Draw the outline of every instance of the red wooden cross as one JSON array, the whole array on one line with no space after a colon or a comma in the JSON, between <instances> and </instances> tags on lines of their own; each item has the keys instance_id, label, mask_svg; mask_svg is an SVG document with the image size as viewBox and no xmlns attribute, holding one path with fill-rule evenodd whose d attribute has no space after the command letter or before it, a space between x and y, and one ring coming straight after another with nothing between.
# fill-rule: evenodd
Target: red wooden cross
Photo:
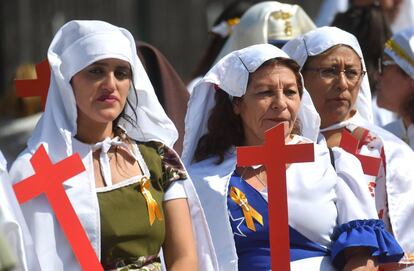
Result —
<instances>
[{"instance_id":1,"label":"red wooden cross","mask_svg":"<svg viewBox=\"0 0 414 271\"><path fill-rule=\"evenodd\" d=\"M35 65L36 69L37 79L31 79L15 80L15 84L17 96L22 97L30 97L39 96L41 97L42 109L44 110L46 102L47 96L48 91L50 83L50 69L49 64L47 59Z\"/></svg>"},{"instance_id":2,"label":"red wooden cross","mask_svg":"<svg viewBox=\"0 0 414 271\"><path fill-rule=\"evenodd\" d=\"M269 227L269 233L271 252L271 260L272 270L281 270L286 271L290 270L290 253L287 198L286 179L286 164L293 163L314 161L314 153L313 144L285 145L284 125L279 125L266 131L265 136L265 144L262 146L237 147L237 162L239 166L245 166L261 164L266 167L268 182Z\"/></svg>"},{"instance_id":3,"label":"red wooden cross","mask_svg":"<svg viewBox=\"0 0 414 271\"><path fill-rule=\"evenodd\" d=\"M357 157L361 163L363 170L363 172L367 175L373 176L377 176L378 174L381 162L381 159L376 157L371 156L367 156L359 154L358 149L358 140L349 132L345 129L344 129L341 136L340 146L341 148Z\"/></svg>"},{"instance_id":4,"label":"red wooden cross","mask_svg":"<svg viewBox=\"0 0 414 271\"><path fill-rule=\"evenodd\" d=\"M82 270L93 271L98 271L103 269L77 216L67 196L63 187L63 182L85 170L84 166L78 154L69 157L55 164L52 164L42 144L32 157L30 161L36 174L23 180L13 186L17 198L20 204L22 204L44 193L50 204L63 231L69 242L76 257L80 264Z\"/></svg>"}]
</instances>

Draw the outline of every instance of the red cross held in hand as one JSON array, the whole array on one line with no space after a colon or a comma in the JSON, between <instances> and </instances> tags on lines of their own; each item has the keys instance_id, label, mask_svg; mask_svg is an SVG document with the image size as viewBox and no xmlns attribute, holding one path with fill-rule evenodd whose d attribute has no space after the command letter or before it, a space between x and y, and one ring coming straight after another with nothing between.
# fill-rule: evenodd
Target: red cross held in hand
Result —
<instances>
[{"instance_id":1,"label":"red cross held in hand","mask_svg":"<svg viewBox=\"0 0 414 271\"><path fill-rule=\"evenodd\" d=\"M290 270L290 253L287 198L286 177L286 164L293 163L314 161L314 144L285 145L284 125L279 125L268 130L265 134L265 143L263 146L237 147L237 164L240 166L245 166L261 164L265 166L267 171L268 181L269 229L269 235L271 251L271 262L272 270L281 270L286 271Z\"/></svg>"},{"instance_id":2,"label":"red cross held in hand","mask_svg":"<svg viewBox=\"0 0 414 271\"><path fill-rule=\"evenodd\" d=\"M48 91L50 83L50 69L49 64L47 59L46 59L36 65L36 69L37 79L31 79L15 80L15 84L17 96L22 97L29 97L40 96L41 98L42 110L44 110L46 102L47 96Z\"/></svg>"},{"instance_id":3,"label":"red cross held in hand","mask_svg":"<svg viewBox=\"0 0 414 271\"><path fill-rule=\"evenodd\" d=\"M25 202L44 193L50 204L63 231L69 242L76 257L80 264L82 270L91 271L98 271L103 269L77 216L67 196L63 187L63 182L85 170L84 166L78 154L69 157L55 164L52 164L42 144L32 157L30 161L36 174L21 181L13 186L17 198L20 204L26 203Z\"/></svg>"},{"instance_id":4,"label":"red cross held in hand","mask_svg":"<svg viewBox=\"0 0 414 271\"><path fill-rule=\"evenodd\" d=\"M376 157L361 155L358 151L358 140L349 132L345 129L344 129L341 136L341 139L339 147L352 154L358 158L358 159L361 163L363 170L363 172L367 175L373 176L377 176L378 174L381 162L381 159Z\"/></svg>"}]
</instances>

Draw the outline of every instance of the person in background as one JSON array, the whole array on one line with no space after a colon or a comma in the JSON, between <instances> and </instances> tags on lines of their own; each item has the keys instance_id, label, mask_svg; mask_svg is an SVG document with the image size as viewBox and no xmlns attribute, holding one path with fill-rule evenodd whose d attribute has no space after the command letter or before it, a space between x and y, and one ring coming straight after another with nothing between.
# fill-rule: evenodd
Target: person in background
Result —
<instances>
[{"instance_id":1,"label":"person in background","mask_svg":"<svg viewBox=\"0 0 414 271\"><path fill-rule=\"evenodd\" d=\"M154 88L156 95L167 115L172 121L177 128L179 137L173 148L180 155L182 151L182 145L184 134L184 121L189 95L186 86L164 55L155 47L143 41L137 41L137 53L143 65Z\"/></svg>"},{"instance_id":2,"label":"person in background","mask_svg":"<svg viewBox=\"0 0 414 271\"><path fill-rule=\"evenodd\" d=\"M414 149L414 26L397 33L386 43L383 57L381 61L380 72L378 87L378 98L377 102L379 106L387 109L398 114L399 118L395 121L387 124L384 128L400 138Z\"/></svg>"},{"instance_id":3,"label":"person in background","mask_svg":"<svg viewBox=\"0 0 414 271\"><path fill-rule=\"evenodd\" d=\"M236 147L263 145L265 131L279 124L285 125L285 144L313 143L310 139L299 135L303 133L315 138L319 130L313 125L319 122L319 117L304 87L298 64L279 49L269 44L261 44L247 47L229 54L220 60L197 85L191 95L186 120L183 159L196 188L204 209L218 258L220 271L270 270L270 252L267 183L273 181L268 178L266 166L241 167L236 165ZM389 233L384 230L383 222L377 219L374 205L366 188L358 179L363 175L360 163L346 152L338 150L335 155L338 160L336 172L331 163L330 153L326 146L314 144L315 162L286 165L291 265L291 271L377 270L377 259L396 261L402 256L402 250ZM244 212L255 215L251 222ZM302 119L303 114L308 118Z\"/></svg>"},{"instance_id":4,"label":"person in background","mask_svg":"<svg viewBox=\"0 0 414 271\"><path fill-rule=\"evenodd\" d=\"M105 270L161 270L161 256L168 270L215 270L215 258L203 212L194 189L178 156L172 147L178 136L177 130L160 105L149 79L137 55L135 41L129 31L101 21L70 21L61 27L54 37L48 51L48 59L51 69L51 78L45 110L25 149L11 167L10 176L14 184L35 173L29 161L42 144L53 164L73 154L78 153L86 170L64 183L65 191L102 265ZM22 205L22 210L33 238L37 255L42 270L79 270L79 265L45 196L41 195Z\"/></svg>"},{"instance_id":5,"label":"person in background","mask_svg":"<svg viewBox=\"0 0 414 271\"><path fill-rule=\"evenodd\" d=\"M330 147L339 146L341 141L343 131L349 131L359 141L357 153L382 159L378 173L365 174L364 178L359 179L372 194L377 209L378 215L385 223L386 229L392 233L404 250L405 255L401 262L403 264L412 264L414 252L414 230L411 219L414 215L414 202L412 198L414 191L414 169L409 161L414 161L414 152L402 141L397 137L372 123L371 101L369 83L365 75L366 69L360 46L355 36L336 27L322 27L290 41L283 47L284 51L301 65L305 87L309 92L321 119L321 132L323 136L317 141Z\"/></svg>"},{"instance_id":6,"label":"person in background","mask_svg":"<svg viewBox=\"0 0 414 271\"><path fill-rule=\"evenodd\" d=\"M27 141L41 116L41 106L40 97L17 97L15 85L15 80L24 79L37 79L35 65L28 63L19 66L16 71L10 83L10 86L2 98L0 104L0 145L7 161L14 161L19 153L24 150Z\"/></svg>"},{"instance_id":7,"label":"person in background","mask_svg":"<svg viewBox=\"0 0 414 271\"><path fill-rule=\"evenodd\" d=\"M221 49L217 54L215 59L210 62L211 65L216 63L224 56L233 51L255 44L270 43L280 48L288 40L316 28L313 22L300 6L296 5L285 4L275 1L265 1L253 5L242 15L238 24L233 29L231 34L227 39ZM193 81L193 86L196 84Z\"/></svg>"},{"instance_id":8,"label":"person in background","mask_svg":"<svg viewBox=\"0 0 414 271\"><path fill-rule=\"evenodd\" d=\"M360 6L379 5L383 10L390 25L392 32L395 33L414 25L414 0L340 0L334 1L328 0L324 0L321 6L320 11L315 21L318 26L319 27L332 25L331 24L337 14L345 12L352 6Z\"/></svg>"},{"instance_id":9,"label":"person in background","mask_svg":"<svg viewBox=\"0 0 414 271\"><path fill-rule=\"evenodd\" d=\"M336 15L331 25L346 31L354 35L360 44L366 67L367 75L372 95L372 106L374 122L379 126L383 126L392 121L397 117L390 111L378 107L376 101L376 74L378 65L378 61L381 57L384 49L384 44L391 36L391 32L388 19L385 10L390 9L393 1L383 0L385 1L357 0L350 1L350 6L347 11Z\"/></svg>"},{"instance_id":10,"label":"person in background","mask_svg":"<svg viewBox=\"0 0 414 271\"><path fill-rule=\"evenodd\" d=\"M300 6L281 3L276 1L265 1L254 5L245 12L241 18L239 23L234 29L232 34L226 42L214 62L215 64L223 57L233 51L238 50L256 44L270 43L280 48L289 40L316 28L313 22Z\"/></svg>"},{"instance_id":11,"label":"person in background","mask_svg":"<svg viewBox=\"0 0 414 271\"><path fill-rule=\"evenodd\" d=\"M239 22L241 17L246 10L259 1L255 0L236 0L229 3L215 21L209 32L209 39L208 44L203 53L200 59L192 72L188 83L187 88L190 93L196 84L207 72L212 66L225 43L231 34L234 28Z\"/></svg>"}]
</instances>

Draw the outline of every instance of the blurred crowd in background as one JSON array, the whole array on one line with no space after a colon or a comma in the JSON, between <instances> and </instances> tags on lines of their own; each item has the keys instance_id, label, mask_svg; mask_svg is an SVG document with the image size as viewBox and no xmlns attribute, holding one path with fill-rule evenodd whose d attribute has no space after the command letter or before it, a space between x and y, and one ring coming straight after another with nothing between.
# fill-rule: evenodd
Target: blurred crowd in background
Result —
<instances>
[{"instance_id":1,"label":"blurred crowd in background","mask_svg":"<svg viewBox=\"0 0 414 271\"><path fill-rule=\"evenodd\" d=\"M48 0L41 3L26 0L10 1L1 1L0 36L0 145L8 161L13 161L19 152L25 147L25 143L41 113L40 97L20 98L15 93L14 79L36 79L35 64L45 59L48 44L58 28L70 19L95 19L104 20L130 30L136 39L154 46L167 61L183 83L187 84L207 71L214 62L227 37L214 31L220 23L228 19L240 17L247 8L260 1L254 0L246 1L216 1L210 0L188 1L172 1L160 0L144 1L122 0L114 2L101 2L96 0L84 1L70 1ZM360 43L363 51L372 92L375 100L375 81L378 61L382 54L385 42L396 32L414 24L414 9L412 0L316 0L310 1L293 0L280 2L300 5L318 27L329 25L336 26L354 34ZM377 108L373 102L374 109L381 112L380 116L374 115L376 123L382 126L392 121L396 117L391 113Z\"/></svg>"}]
</instances>

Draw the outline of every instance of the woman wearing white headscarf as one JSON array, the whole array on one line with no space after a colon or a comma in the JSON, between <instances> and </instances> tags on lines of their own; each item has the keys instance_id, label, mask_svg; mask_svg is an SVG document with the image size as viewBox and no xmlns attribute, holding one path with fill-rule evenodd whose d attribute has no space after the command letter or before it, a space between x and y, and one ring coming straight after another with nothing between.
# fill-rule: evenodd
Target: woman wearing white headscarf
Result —
<instances>
[{"instance_id":1,"label":"woman wearing white headscarf","mask_svg":"<svg viewBox=\"0 0 414 271\"><path fill-rule=\"evenodd\" d=\"M267 194L267 181L266 168L261 165L250 167L240 167L236 165L235 146L263 145L264 131L280 123L286 125L285 138L287 145L313 142L300 134L296 121L298 114L305 134L313 138L319 133L314 127L319 125L319 118L303 85L298 65L279 49L269 43L247 47L229 54L219 61L196 86L191 96L187 113L183 157L204 208L218 259L220 270L270 270L270 254ZM363 174L360 164L347 153L336 150L334 154L338 173L333 169L328 148L315 144L315 162L287 165L287 182L291 270L326 271L344 267L348 270L370 266L376 270L373 262L377 256L397 260L401 257L402 251L390 235L383 230L383 222L372 218L376 217L375 208L368 192L355 180ZM245 218L243 213L246 205L258 214L252 224ZM365 262L354 262L359 256ZM238 197L246 199L239 202ZM351 254L357 257L347 257Z\"/></svg>"},{"instance_id":2,"label":"woman wearing white headscarf","mask_svg":"<svg viewBox=\"0 0 414 271\"><path fill-rule=\"evenodd\" d=\"M51 68L51 79L45 111L28 143L28 147L13 164L10 174L14 182L18 182L34 173L29 160L40 145L44 146L53 164L75 153L79 153L86 170L63 184L66 193L96 253L105 269L140 270L160 270L161 264L158 256L162 245L166 266L171 270L196 270L198 253L198 270L214 270L216 263L203 213L196 194L177 155L171 148L177 138L177 131L157 100L154 90L136 53L135 43L131 34L126 30L101 21L71 21L60 28L49 47L48 58ZM79 270L79 265L45 197L40 196L23 205L22 209L32 234L42 270Z\"/></svg>"},{"instance_id":3,"label":"woman wearing white headscarf","mask_svg":"<svg viewBox=\"0 0 414 271\"><path fill-rule=\"evenodd\" d=\"M366 184L374 196L379 217L383 219L388 229L392 233L403 248L406 254L402 262L412 262L414 249L414 229L412 225L412 218L414 214L414 202L412 198L414 191L414 170L411 164L414 159L414 154L408 146L392 134L379 127L372 124L371 101L370 88L365 73L365 67L360 47L355 37L349 33L334 27L323 27L308 33L289 42L283 47L284 51L301 65L305 84L321 117L321 131L325 138L321 138L321 142L326 139L328 146L338 146L341 139L341 133L345 129L353 133L360 141L358 148L360 154L381 158L381 164L379 172L376 176L365 175Z\"/></svg>"},{"instance_id":4,"label":"woman wearing white headscarf","mask_svg":"<svg viewBox=\"0 0 414 271\"><path fill-rule=\"evenodd\" d=\"M378 87L378 105L398 114L400 118L388 124L384 128L400 138L409 145L414 151L414 26L403 31L396 33L386 44L381 65Z\"/></svg>"}]
</instances>

